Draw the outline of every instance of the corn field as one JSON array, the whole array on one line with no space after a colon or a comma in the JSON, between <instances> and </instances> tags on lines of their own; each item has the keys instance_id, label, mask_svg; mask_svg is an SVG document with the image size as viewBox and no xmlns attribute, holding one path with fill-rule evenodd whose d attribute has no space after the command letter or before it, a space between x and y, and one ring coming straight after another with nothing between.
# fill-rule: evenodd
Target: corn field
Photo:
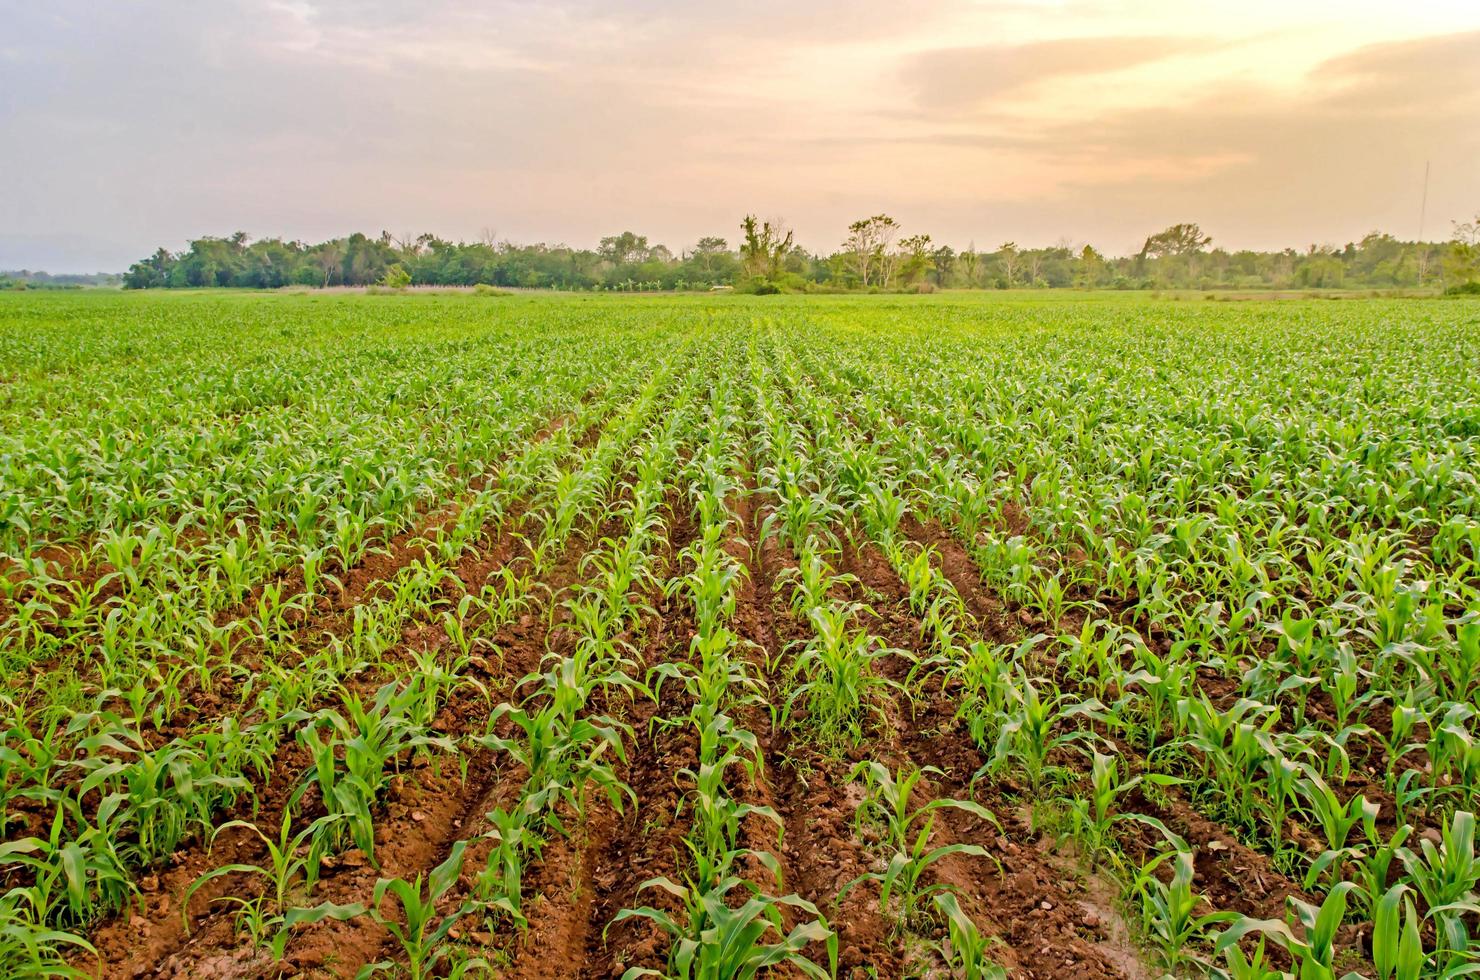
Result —
<instances>
[{"instance_id":1,"label":"corn field","mask_svg":"<svg viewBox=\"0 0 1480 980\"><path fill-rule=\"evenodd\" d=\"M1442 301L1227 303L956 298L13 295L0 306L0 976L673 978L1000 977L1440 980L1480 972L1480 708L1480 304Z\"/></svg>"}]
</instances>

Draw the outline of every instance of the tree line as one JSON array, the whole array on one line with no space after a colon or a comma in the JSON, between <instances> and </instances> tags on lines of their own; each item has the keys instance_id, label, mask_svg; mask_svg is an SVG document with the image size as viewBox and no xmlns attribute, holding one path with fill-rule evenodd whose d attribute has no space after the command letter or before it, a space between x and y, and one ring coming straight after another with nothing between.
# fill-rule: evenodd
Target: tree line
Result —
<instances>
[{"instance_id":1,"label":"tree line","mask_svg":"<svg viewBox=\"0 0 1480 980\"><path fill-rule=\"evenodd\" d=\"M631 231L603 238L594 250L547 244L520 245L486 236L477 242L450 241L431 235L370 237L361 233L315 244L272 238L252 240L245 233L196 239L178 254L162 248L131 266L123 278L125 288L276 288L286 286L473 286L622 291L733 289L761 293L788 291L930 291L940 288L1071 287L1125 289L1228 288L1440 288L1480 292L1480 218L1456 226L1448 242L1412 242L1376 231L1343 247L1318 246L1274 252L1222 249L1196 223L1181 223L1149 236L1136 254L1111 257L1086 244L1027 248L1008 241L991 250L936 244L928 234L907 234L898 220L881 213L852 222L841 245L829 254L800 248L784 223L745 217L735 246L720 236L705 237L678 254Z\"/></svg>"},{"instance_id":2,"label":"tree line","mask_svg":"<svg viewBox=\"0 0 1480 980\"><path fill-rule=\"evenodd\" d=\"M65 290L95 287L116 287L122 284L122 276L115 273L75 274L52 274L42 271L22 270L0 270L0 290Z\"/></svg>"}]
</instances>

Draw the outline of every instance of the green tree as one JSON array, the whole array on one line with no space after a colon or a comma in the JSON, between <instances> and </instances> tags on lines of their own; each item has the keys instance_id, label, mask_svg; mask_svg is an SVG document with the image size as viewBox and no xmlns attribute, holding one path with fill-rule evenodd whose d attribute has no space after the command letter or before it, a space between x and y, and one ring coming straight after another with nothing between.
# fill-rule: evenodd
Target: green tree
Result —
<instances>
[{"instance_id":1,"label":"green tree","mask_svg":"<svg viewBox=\"0 0 1480 980\"><path fill-rule=\"evenodd\" d=\"M900 277L903 283L907 285L918 282L923 279L930 266L931 238L928 234L916 234L900 240L900 251L902 258Z\"/></svg>"},{"instance_id":2,"label":"green tree","mask_svg":"<svg viewBox=\"0 0 1480 980\"><path fill-rule=\"evenodd\" d=\"M699 239L691 253L692 258L696 260L696 264L707 274L712 276L715 271L715 266L719 256L728 255L728 245L725 239L717 236L707 236Z\"/></svg>"},{"instance_id":3,"label":"green tree","mask_svg":"<svg viewBox=\"0 0 1480 980\"><path fill-rule=\"evenodd\" d=\"M176 261L175 256L163 248L159 248L153 255L131 265L124 277L124 287L130 289L162 288L168 286L170 273Z\"/></svg>"},{"instance_id":4,"label":"green tree","mask_svg":"<svg viewBox=\"0 0 1480 980\"><path fill-rule=\"evenodd\" d=\"M410 286L413 278L400 262L388 266L380 281L380 285L393 289L403 290Z\"/></svg>"},{"instance_id":5,"label":"green tree","mask_svg":"<svg viewBox=\"0 0 1480 980\"><path fill-rule=\"evenodd\" d=\"M321 286L328 287L337 280L342 282L342 268L345 250L344 240L338 239L319 244L312 249L314 266L322 276Z\"/></svg>"},{"instance_id":6,"label":"green tree","mask_svg":"<svg viewBox=\"0 0 1480 980\"><path fill-rule=\"evenodd\" d=\"M885 213L852 222L848 229L849 235L843 247L852 256L854 271L862 286L878 285L887 286L892 272L892 245L900 229L899 223Z\"/></svg>"},{"instance_id":7,"label":"green tree","mask_svg":"<svg viewBox=\"0 0 1480 980\"><path fill-rule=\"evenodd\" d=\"M642 262L649 258L650 248L647 237L628 231L624 231L618 235L601 238L597 251L602 258L616 265Z\"/></svg>"},{"instance_id":8,"label":"green tree","mask_svg":"<svg viewBox=\"0 0 1480 980\"><path fill-rule=\"evenodd\" d=\"M957 255L953 248L947 245L942 245L933 250L930 255L931 273L937 285L943 288L948 285L956 263Z\"/></svg>"},{"instance_id":9,"label":"green tree","mask_svg":"<svg viewBox=\"0 0 1480 980\"><path fill-rule=\"evenodd\" d=\"M1162 279L1168 284L1177 283L1179 271L1185 273L1184 284L1195 285L1200 273L1200 255L1212 241L1196 223L1179 223L1147 238L1137 257L1137 269L1143 273L1147 268L1149 260L1157 260L1156 269Z\"/></svg>"},{"instance_id":10,"label":"green tree","mask_svg":"<svg viewBox=\"0 0 1480 980\"><path fill-rule=\"evenodd\" d=\"M1444 255L1443 264L1447 291L1480 291L1480 213L1472 221L1454 224L1452 236Z\"/></svg>"},{"instance_id":11,"label":"green tree","mask_svg":"<svg viewBox=\"0 0 1480 980\"><path fill-rule=\"evenodd\" d=\"M1212 238L1204 234L1197 223L1179 223L1147 238L1141 251L1142 255L1150 257L1161 257L1171 255L1181 256L1199 253L1212 242Z\"/></svg>"},{"instance_id":12,"label":"green tree","mask_svg":"<svg viewBox=\"0 0 1480 980\"><path fill-rule=\"evenodd\" d=\"M1105 257L1090 245L1085 244L1078 255L1078 266L1076 272L1076 280L1078 285L1085 288L1091 288L1103 284L1106 266Z\"/></svg>"},{"instance_id":13,"label":"green tree","mask_svg":"<svg viewBox=\"0 0 1480 980\"><path fill-rule=\"evenodd\" d=\"M967 248L959 254L959 263L966 287L975 287L977 283L977 271L980 257L972 241Z\"/></svg>"},{"instance_id":14,"label":"green tree","mask_svg":"<svg viewBox=\"0 0 1480 980\"><path fill-rule=\"evenodd\" d=\"M1308 248L1307 254L1296 275L1296 280L1300 285L1311 288L1338 288L1344 284L1345 267L1332 246L1319 246L1313 245Z\"/></svg>"},{"instance_id":15,"label":"green tree","mask_svg":"<svg viewBox=\"0 0 1480 980\"><path fill-rule=\"evenodd\" d=\"M743 239L740 248L740 262L745 275L751 282L766 291L774 290L781 273L784 260L793 247L795 234L778 221L759 221L754 215L747 215L742 222Z\"/></svg>"},{"instance_id":16,"label":"green tree","mask_svg":"<svg viewBox=\"0 0 1480 980\"><path fill-rule=\"evenodd\" d=\"M702 237L685 255L674 273L675 279L682 278L695 285L708 286L733 282L739 267L735 255L729 249L725 239L715 236Z\"/></svg>"},{"instance_id":17,"label":"green tree","mask_svg":"<svg viewBox=\"0 0 1480 980\"><path fill-rule=\"evenodd\" d=\"M997 252L998 261L1001 266L1006 287L1011 288L1015 281L1015 272L1019 256L1019 251L1015 242L1010 241L1003 244Z\"/></svg>"}]
</instances>

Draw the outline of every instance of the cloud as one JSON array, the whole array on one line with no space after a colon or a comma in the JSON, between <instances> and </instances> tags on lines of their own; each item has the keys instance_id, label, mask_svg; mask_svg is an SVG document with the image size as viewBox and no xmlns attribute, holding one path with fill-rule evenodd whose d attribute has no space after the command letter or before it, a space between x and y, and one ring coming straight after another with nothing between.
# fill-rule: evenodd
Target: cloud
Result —
<instances>
[{"instance_id":1,"label":"cloud","mask_svg":"<svg viewBox=\"0 0 1480 980\"><path fill-rule=\"evenodd\" d=\"M1424 158L1434 160L1430 231L1474 204L1470 165L1480 129L1477 34L1358 45L1414 29L1411 16L1328 5L1333 30L1317 31L1307 6L1280 27L1261 15L1277 0L1248 0L1265 32L1255 37L1164 0L1131 6L1120 0L979 3L761 0L745 5L655 0L237 0L183 6L166 0L72 0L18 7L0 51L0 219L14 263L27 248L52 257L74 248L76 269L117 265L115 242L134 255L237 229L313 240L358 229L474 236L486 225L513 239L588 243L627 226L676 247L731 227L746 211L786 214L804 242L828 248L855 217L884 210L941 241L1049 241L1068 233L1116 249L1173 220L1199 220L1222 241L1274 245L1413 221ZM1053 37L1068 28L1102 37Z\"/></svg>"},{"instance_id":2,"label":"cloud","mask_svg":"<svg viewBox=\"0 0 1480 980\"><path fill-rule=\"evenodd\" d=\"M902 79L918 106L934 110L975 106L1016 94L1052 80L1100 75L1147 64L1176 55L1191 53L1208 46L1204 40L1182 37L1089 37L933 50L916 54L903 66Z\"/></svg>"},{"instance_id":3,"label":"cloud","mask_svg":"<svg viewBox=\"0 0 1480 980\"><path fill-rule=\"evenodd\" d=\"M1224 85L1181 105L1132 110L1063 122L1044 128L1027 141L1045 151L1061 147L1067 156L1085 161L1103 156L1184 156L1222 154L1235 159L1275 163L1295 159L1359 171L1366 161L1399 147L1421 149L1412 139L1442 143L1476 138L1480 128L1480 31L1466 34L1374 45L1319 63L1302 83L1288 90L1241 82Z\"/></svg>"},{"instance_id":4,"label":"cloud","mask_svg":"<svg viewBox=\"0 0 1480 980\"><path fill-rule=\"evenodd\" d=\"M1352 239L1377 226L1408 236L1415 235L1425 161L1436 161L1428 234L1444 234L1442 201L1461 202L1468 164L1480 150L1480 31L1464 34L1370 45L1320 63L1294 88L1268 88L1248 82L1228 83L1182 105L1107 114L1050 125L1022 140L1018 148L1057 176L1056 187L1045 196L1100 211L1145 215L1145 225L1195 219L1234 242L1270 247L1320 240Z\"/></svg>"},{"instance_id":5,"label":"cloud","mask_svg":"<svg viewBox=\"0 0 1480 980\"><path fill-rule=\"evenodd\" d=\"M1326 108L1345 114L1378 112L1401 115L1428 115L1457 111L1470 111L1480 104L1480 30L1465 33L1371 45L1329 60L1312 73L1312 81L1334 87L1326 101Z\"/></svg>"},{"instance_id":6,"label":"cloud","mask_svg":"<svg viewBox=\"0 0 1480 980\"><path fill-rule=\"evenodd\" d=\"M804 159L825 158L837 183L851 188L838 211L886 208L915 228L957 245L969 240L1051 241L1063 233L1114 251L1134 249L1144 235L1179 220L1198 220L1226 246L1270 248L1354 239L1376 227L1409 237L1417 233L1425 160L1434 162L1426 234L1444 236L1450 219L1475 209L1472 161L1480 151L1480 32L1367 45L1315 63L1288 84L1269 81L1255 58L1236 76L1179 87L1151 107L1104 107L1094 86L1068 102L1024 96L1011 113L960 106L929 112L898 109L877 113L873 123L812 135ZM855 188L870 185L883 189L871 198ZM776 135L776 151L785 152L789 137Z\"/></svg>"}]
</instances>

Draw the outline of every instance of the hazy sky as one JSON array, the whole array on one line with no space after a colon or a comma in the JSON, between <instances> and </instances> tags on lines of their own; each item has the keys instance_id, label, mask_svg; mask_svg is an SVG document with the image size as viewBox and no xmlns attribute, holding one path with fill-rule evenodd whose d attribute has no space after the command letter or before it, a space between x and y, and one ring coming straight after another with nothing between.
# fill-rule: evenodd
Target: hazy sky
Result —
<instances>
[{"instance_id":1,"label":"hazy sky","mask_svg":"<svg viewBox=\"0 0 1480 980\"><path fill-rule=\"evenodd\" d=\"M113 271L157 247L236 230L316 241L357 230L589 244L629 227L678 249L709 233L733 240L743 212L786 218L809 249L833 249L851 219L883 211L947 244L1089 242L1116 254L1134 250L1150 230L1193 219L1226 248L1341 243L1377 227L1408 238L1417 235L1425 161L1431 161L1426 233L1437 238L1480 209L1480 6L1478 0L981 0L743 0L721 4L651 0L0 0L0 266Z\"/></svg>"}]
</instances>

